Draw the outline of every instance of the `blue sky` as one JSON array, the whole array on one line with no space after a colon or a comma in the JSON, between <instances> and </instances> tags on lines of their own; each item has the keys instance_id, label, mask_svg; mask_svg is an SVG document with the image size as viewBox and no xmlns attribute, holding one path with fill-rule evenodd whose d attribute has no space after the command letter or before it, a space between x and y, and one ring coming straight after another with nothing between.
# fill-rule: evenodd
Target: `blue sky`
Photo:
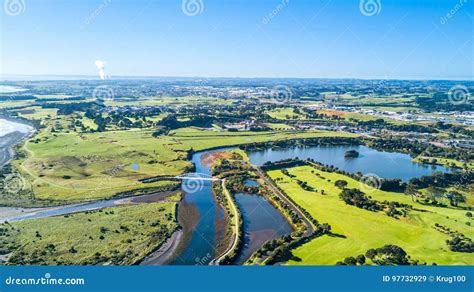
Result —
<instances>
[{"instance_id":1,"label":"blue sky","mask_svg":"<svg viewBox=\"0 0 474 292\"><path fill-rule=\"evenodd\" d=\"M20 2L24 7L18 15L4 7L1 16L1 74L50 75L99 75L94 62L101 59L107 62L105 69L107 76L183 76L238 77L391 78L422 79L474 79L474 47L473 40L474 16L472 0L362 0L375 2L377 9L374 15L366 16L370 11L361 9L359 0L240 0L195 0L201 8L194 17L183 12L182 0L113 0L109 2L90 0L2 0Z\"/></svg>"}]
</instances>

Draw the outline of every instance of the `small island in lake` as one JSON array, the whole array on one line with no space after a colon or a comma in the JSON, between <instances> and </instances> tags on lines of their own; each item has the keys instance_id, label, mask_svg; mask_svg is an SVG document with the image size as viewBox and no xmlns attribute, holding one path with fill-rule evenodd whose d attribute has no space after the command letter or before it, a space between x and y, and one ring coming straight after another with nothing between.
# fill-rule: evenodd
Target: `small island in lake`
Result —
<instances>
[{"instance_id":1,"label":"small island in lake","mask_svg":"<svg viewBox=\"0 0 474 292\"><path fill-rule=\"evenodd\" d=\"M355 150L349 150L345 152L344 157L349 158L355 158L359 157L359 152Z\"/></svg>"}]
</instances>

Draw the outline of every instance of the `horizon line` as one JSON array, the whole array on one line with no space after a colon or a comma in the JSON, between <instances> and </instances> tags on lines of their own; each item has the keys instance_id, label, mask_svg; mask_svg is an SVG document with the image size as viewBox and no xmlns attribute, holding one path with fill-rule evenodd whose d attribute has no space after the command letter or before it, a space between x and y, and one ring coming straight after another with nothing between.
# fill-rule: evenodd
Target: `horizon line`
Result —
<instances>
[{"instance_id":1,"label":"horizon line","mask_svg":"<svg viewBox=\"0 0 474 292\"><path fill-rule=\"evenodd\" d=\"M372 80L415 81L463 81L474 82L474 78L471 79L467 78L414 78L400 77L388 78L348 77L290 77L292 76L285 77L249 76L251 77L231 76L176 76L168 75L170 76L162 75L123 75L107 76L108 78L104 79L100 79L100 77L96 75L88 75L54 74L0 74L0 82L17 81L42 81L41 78L63 77L68 79L46 79L52 81L92 80L103 81L133 79L156 79L160 78L179 79L179 78L186 79L259 79L281 79L316 80L363 80L368 81ZM9 76L10 78L21 77L31 77L34 79L12 80L8 80Z\"/></svg>"}]
</instances>

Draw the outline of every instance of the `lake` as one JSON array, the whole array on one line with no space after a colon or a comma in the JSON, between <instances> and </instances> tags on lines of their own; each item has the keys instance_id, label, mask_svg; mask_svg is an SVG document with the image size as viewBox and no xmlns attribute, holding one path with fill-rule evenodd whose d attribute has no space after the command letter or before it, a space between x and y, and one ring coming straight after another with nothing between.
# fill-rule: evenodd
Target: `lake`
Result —
<instances>
[{"instance_id":1,"label":"lake","mask_svg":"<svg viewBox=\"0 0 474 292\"><path fill-rule=\"evenodd\" d=\"M449 172L449 170L441 166L427 165L412 162L412 158L409 155L395 152L385 152L372 149L362 145L350 146L345 145L343 146L325 146L299 147L295 146L284 149L269 149L251 152L248 153L251 163L260 166L269 161L275 161L292 158L308 159L309 158L321 163L335 166L343 170L353 173L360 172L364 174L374 174L382 178L398 178L406 182L412 178L431 174L436 171ZM357 150L360 154L358 158L346 158L344 154L349 150Z\"/></svg>"}]
</instances>

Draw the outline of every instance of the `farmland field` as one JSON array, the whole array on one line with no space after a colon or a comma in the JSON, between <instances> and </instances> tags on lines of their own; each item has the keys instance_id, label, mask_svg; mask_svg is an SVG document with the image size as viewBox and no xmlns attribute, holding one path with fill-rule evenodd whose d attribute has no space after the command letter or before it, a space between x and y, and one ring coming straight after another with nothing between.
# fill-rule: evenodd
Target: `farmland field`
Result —
<instances>
[{"instance_id":1,"label":"farmland field","mask_svg":"<svg viewBox=\"0 0 474 292\"><path fill-rule=\"evenodd\" d=\"M381 247L388 244L394 244L401 247L414 259L430 264L434 263L444 265L468 265L474 263L474 257L471 253L451 252L445 242L449 237L433 228L435 223L451 228L467 235L472 235L472 228L465 223L473 221L466 215L466 211L449 208L442 208L422 205L412 201L410 197L402 194L386 192L364 186L372 198L378 201L388 200L413 205L417 210L410 211L407 217L393 218L388 216L382 212L374 212L347 205L338 197L341 190L334 185L335 180L344 180L348 182L348 188L361 188L361 183L348 177L335 173L323 172L307 166L288 169L289 173L296 176L294 180L277 170L268 173L292 199L319 221L330 224L334 233L345 237L327 235L316 238L293 251L293 254L300 260L291 260L288 265L333 265L347 257L363 254L369 249ZM318 192L303 190L296 182L295 179L305 181ZM324 195L320 193L324 189Z\"/></svg>"}]
</instances>

